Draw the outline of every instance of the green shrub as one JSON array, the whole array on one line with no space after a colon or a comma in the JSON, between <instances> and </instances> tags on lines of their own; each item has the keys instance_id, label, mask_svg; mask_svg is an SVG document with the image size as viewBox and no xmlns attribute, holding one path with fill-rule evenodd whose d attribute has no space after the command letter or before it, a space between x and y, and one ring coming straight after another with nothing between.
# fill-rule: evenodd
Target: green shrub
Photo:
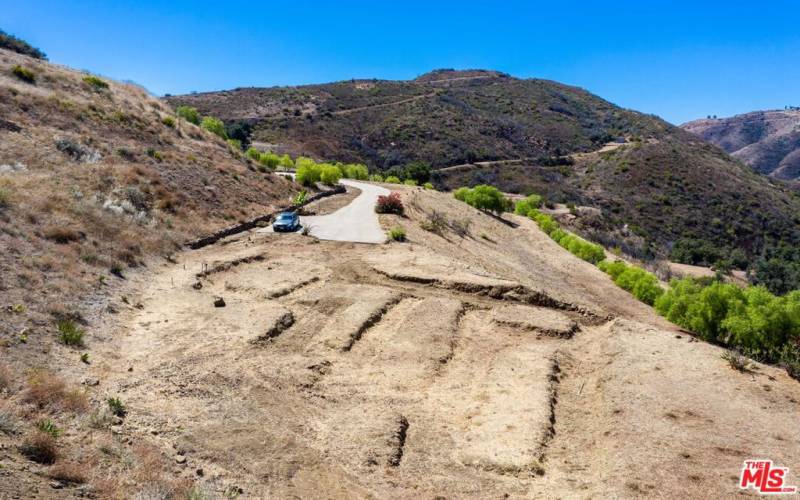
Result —
<instances>
[{"instance_id":1,"label":"green shrub","mask_svg":"<svg viewBox=\"0 0 800 500\"><path fill-rule=\"evenodd\" d=\"M543 199L540 195L536 194L532 194L524 199L516 202L514 210L516 214L526 216L532 209L536 209L541 208L543 203Z\"/></svg>"},{"instance_id":2,"label":"green shrub","mask_svg":"<svg viewBox=\"0 0 800 500\"><path fill-rule=\"evenodd\" d=\"M98 90L102 89L106 89L109 87L108 83L100 78L93 75L88 75L83 78L83 81L94 88Z\"/></svg>"},{"instance_id":3,"label":"green shrub","mask_svg":"<svg viewBox=\"0 0 800 500\"><path fill-rule=\"evenodd\" d=\"M262 154L261 153L258 160L261 164L266 166L271 169L275 169L279 165L281 160L279 156L271 152L266 152Z\"/></svg>"},{"instance_id":4,"label":"green shrub","mask_svg":"<svg viewBox=\"0 0 800 500\"><path fill-rule=\"evenodd\" d=\"M749 360L740 354L734 351L729 350L723 353L721 357L723 360L727 361L732 368L740 372L744 372L748 371L750 365Z\"/></svg>"},{"instance_id":5,"label":"green shrub","mask_svg":"<svg viewBox=\"0 0 800 500\"><path fill-rule=\"evenodd\" d=\"M57 327L59 334L59 339L63 344L71 346L82 346L84 343L83 338L85 334L73 321L67 320L62 320L57 323Z\"/></svg>"},{"instance_id":6,"label":"green shrub","mask_svg":"<svg viewBox=\"0 0 800 500\"><path fill-rule=\"evenodd\" d=\"M487 185L478 185L471 189L467 188L459 188L454 194L455 198L483 211L491 211L500 214L509 208L509 203L503 194L496 187Z\"/></svg>"},{"instance_id":7,"label":"green shrub","mask_svg":"<svg viewBox=\"0 0 800 500\"><path fill-rule=\"evenodd\" d=\"M382 175L378 174L374 174L370 176L369 180L375 182L384 182L384 179Z\"/></svg>"},{"instance_id":8,"label":"green shrub","mask_svg":"<svg viewBox=\"0 0 800 500\"><path fill-rule=\"evenodd\" d=\"M296 181L305 186L311 186L320 181L321 177L321 166L312 162L311 163L303 162L298 162L298 165L296 173Z\"/></svg>"},{"instance_id":9,"label":"green shrub","mask_svg":"<svg viewBox=\"0 0 800 500\"><path fill-rule=\"evenodd\" d=\"M288 169L294 168L295 165L294 162L288 154L284 154L280 159L279 165L283 168Z\"/></svg>"},{"instance_id":10,"label":"green shrub","mask_svg":"<svg viewBox=\"0 0 800 500\"><path fill-rule=\"evenodd\" d=\"M597 265L600 269L608 274L617 285L633 294L637 299L649 305L653 305L665 293L660 285L657 277L653 274L636 266L628 265L622 261L602 261Z\"/></svg>"},{"instance_id":11,"label":"green shrub","mask_svg":"<svg viewBox=\"0 0 800 500\"><path fill-rule=\"evenodd\" d=\"M467 195L470 193L470 189L466 187L461 187L454 191L454 195L455 199L460 200L458 201L466 202Z\"/></svg>"},{"instance_id":12,"label":"green shrub","mask_svg":"<svg viewBox=\"0 0 800 500\"><path fill-rule=\"evenodd\" d=\"M50 435L55 438L57 438L61 435L63 431L59 428L56 425L52 420L48 419L42 419L44 420L39 420L36 424L37 429L42 432Z\"/></svg>"},{"instance_id":13,"label":"green shrub","mask_svg":"<svg viewBox=\"0 0 800 500\"><path fill-rule=\"evenodd\" d=\"M296 205L295 206L304 204L307 200L308 196L307 195L307 191L303 190L297 194L293 200L293 205Z\"/></svg>"},{"instance_id":14,"label":"green shrub","mask_svg":"<svg viewBox=\"0 0 800 500\"><path fill-rule=\"evenodd\" d=\"M127 415L127 408L120 399L116 397L107 398L107 402L109 409L113 415L123 418Z\"/></svg>"},{"instance_id":15,"label":"green shrub","mask_svg":"<svg viewBox=\"0 0 800 500\"><path fill-rule=\"evenodd\" d=\"M227 139L227 135L225 131L224 123L220 120L213 117L207 116L203 118L200 127L222 138L223 139Z\"/></svg>"},{"instance_id":16,"label":"green shrub","mask_svg":"<svg viewBox=\"0 0 800 500\"><path fill-rule=\"evenodd\" d=\"M333 186L338 183L342 176L342 172L339 167L329 164L322 164L321 166L320 179L322 183Z\"/></svg>"},{"instance_id":17,"label":"green shrub","mask_svg":"<svg viewBox=\"0 0 800 500\"><path fill-rule=\"evenodd\" d=\"M176 110L176 114L180 117L187 121L196 125L200 125L200 116L198 111L196 108L188 106L178 106Z\"/></svg>"},{"instance_id":18,"label":"green shrub","mask_svg":"<svg viewBox=\"0 0 800 500\"><path fill-rule=\"evenodd\" d=\"M366 166L359 164L349 164L344 166L343 171L343 177L350 179L363 180L367 180L369 176L368 170Z\"/></svg>"},{"instance_id":19,"label":"green shrub","mask_svg":"<svg viewBox=\"0 0 800 500\"><path fill-rule=\"evenodd\" d=\"M231 149L233 151L237 153L241 153L242 148L242 144L240 140L236 139L227 139L226 141Z\"/></svg>"},{"instance_id":20,"label":"green shrub","mask_svg":"<svg viewBox=\"0 0 800 500\"><path fill-rule=\"evenodd\" d=\"M161 123L170 128L174 128L175 126L175 120L174 118L170 116L165 116L167 117L162 118Z\"/></svg>"},{"instance_id":21,"label":"green shrub","mask_svg":"<svg viewBox=\"0 0 800 500\"><path fill-rule=\"evenodd\" d=\"M385 178L385 180L386 183L400 184L401 182L401 180L396 176L391 176L391 175Z\"/></svg>"},{"instance_id":22,"label":"green shrub","mask_svg":"<svg viewBox=\"0 0 800 500\"><path fill-rule=\"evenodd\" d=\"M391 240L395 241L402 242L406 240L406 232L404 228L397 226L399 227L392 228L389 232L389 236Z\"/></svg>"},{"instance_id":23,"label":"green shrub","mask_svg":"<svg viewBox=\"0 0 800 500\"><path fill-rule=\"evenodd\" d=\"M528 213L528 217L534 220L542 231L549 235L550 235L559 228L558 223L550 216L546 214L541 213L536 209L531 209Z\"/></svg>"},{"instance_id":24,"label":"green shrub","mask_svg":"<svg viewBox=\"0 0 800 500\"><path fill-rule=\"evenodd\" d=\"M30 70L19 65L15 65L12 70L13 75L21 80L31 84L35 83L35 74Z\"/></svg>"},{"instance_id":25,"label":"green shrub","mask_svg":"<svg viewBox=\"0 0 800 500\"><path fill-rule=\"evenodd\" d=\"M603 248L598 245L589 242L573 234L564 231L557 227L551 231L550 236L553 239L561 246L583 260L596 264L605 258L605 254ZM550 228L549 221L545 226Z\"/></svg>"},{"instance_id":26,"label":"green shrub","mask_svg":"<svg viewBox=\"0 0 800 500\"><path fill-rule=\"evenodd\" d=\"M435 189L433 184L429 182L425 182L423 185L424 188L428 190L433 190Z\"/></svg>"},{"instance_id":27,"label":"green shrub","mask_svg":"<svg viewBox=\"0 0 800 500\"><path fill-rule=\"evenodd\" d=\"M249 147L246 152L246 156L252 160L256 161L260 161L261 157L261 152L257 149L253 147Z\"/></svg>"},{"instance_id":28,"label":"green shrub","mask_svg":"<svg viewBox=\"0 0 800 500\"><path fill-rule=\"evenodd\" d=\"M405 179L407 180L403 181L403 184L409 186L417 186L418 184L416 180L412 179Z\"/></svg>"}]
</instances>

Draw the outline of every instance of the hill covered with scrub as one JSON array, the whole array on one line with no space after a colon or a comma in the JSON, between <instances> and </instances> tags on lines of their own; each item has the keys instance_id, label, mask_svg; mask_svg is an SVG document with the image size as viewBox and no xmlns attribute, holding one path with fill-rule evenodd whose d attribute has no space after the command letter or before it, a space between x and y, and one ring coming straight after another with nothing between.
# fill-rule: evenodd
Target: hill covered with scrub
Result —
<instances>
[{"instance_id":1,"label":"hill covered with scrub","mask_svg":"<svg viewBox=\"0 0 800 500\"><path fill-rule=\"evenodd\" d=\"M584 90L552 81L515 78L499 72L438 70L409 81L357 80L294 87L250 88L168 97L170 103L196 107L202 112L216 115L251 141L282 151L339 161L365 163L373 172L394 175L411 165L426 163L433 169L429 179L442 188L490 184L510 193L544 193L550 201L594 207L600 210L578 213L577 227L583 234L640 258L668 258L683 263L750 269L754 277L780 293L800 287L800 253L793 249L800 245L800 200L788 186L761 175L715 146L654 116L623 109Z\"/></svg>"}]
</instances>

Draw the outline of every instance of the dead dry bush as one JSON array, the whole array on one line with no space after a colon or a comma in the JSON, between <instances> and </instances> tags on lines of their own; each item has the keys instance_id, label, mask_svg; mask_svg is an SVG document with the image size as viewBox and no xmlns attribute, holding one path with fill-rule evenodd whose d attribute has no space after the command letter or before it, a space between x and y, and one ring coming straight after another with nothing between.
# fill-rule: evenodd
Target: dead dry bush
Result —
<instances>
[{"instance_id":1,"label":"dead dry bush","mask_svg":"<svg viewBox=\"0 0 800 500\"><path fill-rule=\"evenodd\" d=\"M87 394L79 389L69 389L64 381L55 375L45 370L37 370L32 373L27 382L27 387L24 398L28 403L32 403L41 409L48 409L73 413L83 413L89 409L89 400Z\"/></svg>"},{"instance_id":2,"label":"dead dry bush","mask_svg":"<svg viewBox=\"0 0 800 500\"><path fill-rule=\"evenodd\" d=\"M48 471L48 476L53 479L73 484L82 484L87 482L87 474L86 472L87 466L73 461L65 461L53 465Z\"/></svg>"},{"instance_id":3,"label":"dead dry bush","mask_svg":"<svg viewBox=\"0 0 800 500\"><path fill-rule=\"evenodd\" d=\"M59 225L45 227L42 233L45 238L60 244L65 244L80 240L82 236L80 232L72 228Z\"/></svg>"},{"instance_id":4,"label":"dead dry bush","mask_svg":"<svg viewBox=\"0 0 800 500\"><path fill-rule=\"evenodd\" d=\"M19 447L20 453L32 461L43 464L52 464L58 459L58 449L56 439L53 435L40 431L34 431L27 436Z\"/></svg>"}]
</instances>

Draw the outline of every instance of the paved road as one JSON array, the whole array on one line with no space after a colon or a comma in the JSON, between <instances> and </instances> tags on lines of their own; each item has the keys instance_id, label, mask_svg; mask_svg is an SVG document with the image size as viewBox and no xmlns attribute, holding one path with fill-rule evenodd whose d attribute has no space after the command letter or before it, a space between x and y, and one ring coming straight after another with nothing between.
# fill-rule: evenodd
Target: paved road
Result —
<instances>
[{"instance_id":1,"label":"paved road","mask_svg":"<svg viewBox=\"0 0 800 500\"><path fill-rule=\"evenodd\" d=\"M322 240L344 241L364 243L385 243L386 235L380 226L374 208L378 195L388 195L390 191L385 188L371 184L344 179L339 182L346 186L354 187L361 190L361 194L349 204L331 214L319 216L301 216L300 220L302 225L309 228L310 234ZM273 228L269 227L259 231L271 232Z\"/></svg>"}]
</instances>

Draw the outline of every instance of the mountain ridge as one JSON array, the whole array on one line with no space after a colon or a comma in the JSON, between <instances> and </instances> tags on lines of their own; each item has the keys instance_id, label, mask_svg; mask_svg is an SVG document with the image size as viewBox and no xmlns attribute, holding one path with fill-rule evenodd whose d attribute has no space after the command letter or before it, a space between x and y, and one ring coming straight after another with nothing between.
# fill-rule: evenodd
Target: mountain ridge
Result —
<instances>
[{"instance_id":1,"label":"mountain ridge","mask_svg":"<svg viewBox=\"0 0 800 500\"><path fill-rule=\"evenodd\" d=\"M780 180L797 181L800 177L800 109L777 109L744 113L726 118L712 118L700 119L681 124L682 128L722 148L733 156L740 159L760 172Z\"/></svg>"}]
</instances>

